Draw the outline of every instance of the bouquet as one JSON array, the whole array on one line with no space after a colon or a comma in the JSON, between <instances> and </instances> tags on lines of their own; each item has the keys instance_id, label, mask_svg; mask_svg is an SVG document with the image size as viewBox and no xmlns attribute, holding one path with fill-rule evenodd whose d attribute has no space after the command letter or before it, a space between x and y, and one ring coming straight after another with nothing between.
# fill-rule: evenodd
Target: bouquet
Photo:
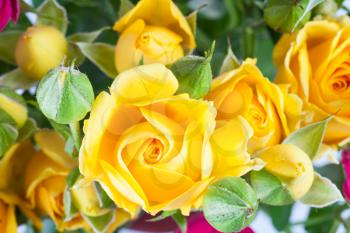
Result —
<instances>
[{"instance_id":1,"label":"bouquet","mask_svg":"<svg viewBox=\"0 0 350 233\"><path fill-rule=\"evenodd\" d=\"M350 21L347 1L337 0L188 0L30 0L0 0L0 233L29 232L103 233L122 232L219 232L264 233L270 224L279 232L295 232L295 226L302 226L308 233L350 232L350 219L346 214L350 197L350 45ZM304 219L296 222L291 215L303 215L300 206L308 209ZM271 219L258 227L255 223L263 214Z\"/></svg>"}]
</instances>

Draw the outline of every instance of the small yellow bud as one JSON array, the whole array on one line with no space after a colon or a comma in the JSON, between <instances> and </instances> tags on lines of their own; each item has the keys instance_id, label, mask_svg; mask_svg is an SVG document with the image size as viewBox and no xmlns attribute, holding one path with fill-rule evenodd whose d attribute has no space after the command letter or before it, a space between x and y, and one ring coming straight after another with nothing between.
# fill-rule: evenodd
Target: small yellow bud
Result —
<instances>
[{"instance_id":1,"label":"small yellow bud","mask_svg":"<svg viewBox=\"0 0 350 233\"><path fill-rule=\"evenodd\" d=\"M107 211L106 209L102 209L100 205L100 201L99 200L97 191L94 186L93 182L88 182L83 179L81 179L70 189L71 193L73 202L80 212L86 215L91 216L99 216L106 213Z\"/></svg>"},{"instance_id":2,"label":"small yellow bud","mask_svg":"<svg viewBox=\"0 0 350 233\"><path fill-rule=\"evenodd\" d=\"M266 164L265 169L272 174L279 178L287 187L294 199L299 199L308 192L312 185L314 176L314 172L312 162L307 154L296 146L288 144L279 144L271 147L263 151L259 155L259 157L264 160Z\"/></svg>"},{"instance_id":3,"label":"small yellow bud","mask_svg":"<svg viewBox=\"0 0 350 233\"><path fill-rule=\"evenodd\" d=\"M34 26L27 29L25 33L20 37L17 43L16 48L15 54L16 62L20 69L29 77L33 79L39 80L51 69L56 67L62 62L64 58L67 53L68 47L67 42L64 36L60 31L53 27L49 26Z\"/></svg>"}]
</instances>

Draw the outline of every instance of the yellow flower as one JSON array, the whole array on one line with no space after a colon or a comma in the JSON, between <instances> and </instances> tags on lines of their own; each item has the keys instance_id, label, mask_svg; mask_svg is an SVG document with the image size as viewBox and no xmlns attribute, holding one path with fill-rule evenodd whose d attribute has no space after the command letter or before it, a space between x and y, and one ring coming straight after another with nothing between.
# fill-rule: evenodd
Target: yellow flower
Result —
<instances>
[{"instance_id":1,"label":"yellow flower","mask_svg":"<svg viewBox=\"0 0 350 233\"><path fill-rule=\"evenodd\" d=\"M39 211L42 215L47 215L55 222L58 229L60 230L67 229L72 230L80 228L90 228L80 214L78 214L68 221L64 219L64 213L63 196L66 186L66 179L69 172L73 167L77 165L77 162L64 152L65 142L58 134L53 131L41 131L35 134L35 140L41 150L35 152L30 160L27 164L26 170L24 175L25 179L24 185L26 198L30 202L31 206ZM127 216L122 211L118 210L119 217ZM119 221L119 225L123 223L127 218L123 218L123 222ZM114 230L117 226L114 223Z\"/></svg>"},{"instance_id":2,"label":"yellow flower","mask_svg":"<svg viewBox=\"0 0 350 233\"><path fill-rule=\"evenodd\" d=\"M7 233L13 233L17 231L17 223L15 213L15 209L13 205L9 205L3 201L1 199L0 201L0 232Z\"/></svg>"},{"instance_id":3,"label":"yellow flower","mask_svg":"<svg viewBox=\"0 0 350 233\"><path fill-rule=\"evenodd\" d=\"M296 96L287 94L287 87L280 87L272 83L264 77L256 66L256 60L248 59L237 69L226 72L213 80L211 90L206 98L214 102L217 112L217 120L229 120L241 115L247 120L253 129L254 135L249 142L249 151L254 152L265 147L280 143L284 137L294 130L299 127L301 103Z\"/></svg>"},{"instance_id":4,"label":"yellow flower","mask_svg":"<svg viewBox=\"0 0 350 233\"><path fill-rule=\"evenodd\" d=\"M16 217L14 211L15 206L19 207L22 212L29 218L30 218L37 227L41 228L41 221L32 210L29 204L25 202L23 185L24 183L24 171L29 160L31 159L32 155L35 151L31 143L26 141L14 145L8 150L0 161L0 177L1 175L0 184L0 232L9 233L18 232L13 230L17 228Z\"/></svg>"},{"instance_id":5,"label":"yellow flower","mask_svg":"<svg viewBox=\"0 0 350 233\"><path fill-rule=\"evenodd\" d=\"M259 165L260 160L251 160L246 150L248 138L252 135L251 129L244 119L240 117L233 119L228 123L215 125L216 110L209 101L191 99L187 94L174 95L178 87L178 83L171 71L161 64L150 64L136 67L120 74L115 80L110 88L111 94L103 92L96 99L89 120L85 122L84 127L85 137L80 151L79 162L80 170L86 178L98 181L117 205L135 215L139 207L152 214L165 210L181 209L183 214L189 214L191 207L199 207L201 203L201 198L209 183L218 177L226 175L240 176Z\"/></svg>"},{"instance_id":6,"label":"yellow flower","mask_svg":"<svg viewBox=\"0 0 350 233\"><path fill-rule=\"evenodd\" d=\"M63 34L55 28L50 26L34 26L27 29L27 30L19 39L16 46L15 56L18 67L29 77L33 79L38 80L42 78L50 69L54 68L60 64L63 60L67 52L68 45L66 40Z\"/></svg>"},{"instance_id":7,"label":"yellow flower","mask_svg":"<svg viewBox=\"0 0 350 233\"><path fill-rule=\"evenodd\" d=\"M331 115L336 115L328 126L325 138L326 144L333 144L338 143L349 138L350 134L350 32L350 26L341 26L334 22L324 21L314 21L306 24L303 29L292 34L285 34L278 43L274 50L274 61L278 68L276 82L290 85L290 91L300 96L304 102L305 110L313 112L313 122L322 120Z\"/></svg>"},{"instance_id":8,"label":"yellow flower","mask_svg":"<svg viewBox=\"0 0 350 233\"><path fill-rule=\"evenodd\" d=\"M138 65L142 60L144 64L156 63L170 64L183 56L187 52L191 50L195 47L195 39L188 23L185 18L175 4L170 0L140 0L137 5L116 22L114 26L115 30L121 33L116 46L115 55L115 62L117 70L120 72Z\"/></svg>"},{"instance_id":9,"label":"yellow flower","mask_svg":"<svg viewBox=\"0 0 350 233\"><path fill-rule=\"evenodd\" d=\"M84 222L80 216L68 222L64 222L64 216L63 195L66 185L66 177L71 169L76 165L76 162L64 152L65 143L63 139L56 133L52 131L41 131L35 134L35 140L41 150L33 152L31 159L27 163L24 175L24 180L25 194L26 198L33 208L35 208L40 214L47 215L54 221L58 229L76 229L84 226Z\"/></svg>"},{"instance_id":10,"label":"yellow flower","mask_svg":"<svg viewBox=\"0 0 350 233\"><path fill-rule=\"evenodd\" d=\"M27 109L23 100L16 98L11 98L11 95L6 95L7 89L1 88L0 86L0 110L2 110L6 112L16 123L19 128L23 126L27 120L28 114Z\"/></svg>"},{"instance_id":11,"label":"yellow flower","mask_svg":"<svg viewBox=\"0 0 350 233\"><path fill-rule=\"evenodd\" d=\"M314 177L314 172L312 163L308 155L303 151L297 147L293 145L287 144L279 144L266 149L258 153L258 157L262 159L266 162L265 169L277 177L285 184L292 196L295 200L299 199L308 192L312 185Z\"/></svg>"}]
</instances>

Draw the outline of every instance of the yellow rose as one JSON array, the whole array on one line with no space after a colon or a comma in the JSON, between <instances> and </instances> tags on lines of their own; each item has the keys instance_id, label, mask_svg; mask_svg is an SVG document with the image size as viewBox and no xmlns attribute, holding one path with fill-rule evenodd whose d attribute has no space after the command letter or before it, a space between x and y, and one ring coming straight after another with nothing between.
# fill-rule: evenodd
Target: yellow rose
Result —
<instances>
[{"instance_id":1,"label":"yellow rose","mask_svg":"<svg viewBox=\"0 0 350 233\"><path fill-rule=\"evenodd\" d=\"M285 136L289 134L291 130L294 130L299 127L299 123L301 111L301 103L296 96L287 94L287 88L278 86L272 83L262 75L260 71L256 66L256 61L248 58L240 67L234 70L224 73L213 80L211 90L206 98L214 102L217 112L217 120L229 120L241 115L247 120L253 129L254 135L249 142L249 151L254 152L265 147L280 143Z\"/></svg>"},{"instance_id":2,"label":"yellow rose","mask_svg":"<svg viewBox=\"0 0 350 233\"><path fill-rule=\"evenodd\" d=\"M55 131L41 131L35 134L35 140L40 149L34 153L30 161L28 161L24 176L25 180L24 184L26 193L26 197L32 206L34 208L44 215L48 215L55 223L58 229L61 230L67 229L72 230L80 228L86 229L90 228L81 215L78 214L69 220L65 220L64 215L63 195L66 187L66 179L69 172L73 167L77 165L77 162L64 152L65 142ZM112 224L114 228L107 231L111 233L114 229L127 220L127 215L122 211L118 210L118 225ZM84 192L83 197L88 196Z\"/></svg>"},{"instance_id":3,"label":"yellow rose","mask_svg":"<svg viewBox=\"0 0 350 233\"><path fill-rule=\"evenodd\" d=\"M66 178L70 170L77 165L75 161L64 152L65 142L59 135L52 131L41 131L35 134L35 140L41 150L33 152L32 158L28 162L25 170L24 177L25 196L28 201L40 214L47 215L54 221L58 229L76 229L84 226L84 222L80 216L64 223L63 193L66 187Z\"/></svg>"},{"instance_id":4,"label":"yellow rose","mask_svg":"<svg viewBox=\"0 0 350 233\"><path fill-rule=\"evenodd\" d=\"M290 91L297 94L303 99L304 105L304 109L313 113L313 122L322 120L331 115L336 115L328 126L325 138L326 144L333 144L338 143L349 138L350 134L350 46L350 26L341 26L334 22L322 21L314 21L306 24L303 29L292 34L285 34L278 43L274 50L274 61L278 68L276 82L290 85Z\"/></svg>"},{"instance_id":5,"label":"yellow rose","mask_svg":"<svg viewBox=\"0 0 350 233\"><path fill-rule=\"evenodd\" d=\"M29 204L25 202L23 185L24 183L24 172L26 165L30 160L32 156L35 152L34 148L30 142L26 141L14 145L8 150L0 161L0 177L1 175L0 184L0 232L9 233L13 233L17 227L16 217L14 212L15 206L19 207L22 212L23 213L32 220L35 225L40 228L41 226L41 221L32 210Z\"/></svg>"},{"instance_id":6,"label":"yellow rose","mask_svg":"<svg viewBox=\"0 0 350 233\"><path fill-rule=\"evenodd\" d=\"M185 18L175 4L170 0L140 0L137 5L116 22L114 26L115 30L121 33L116 46L115 55L115 62L117 70L120 72L138 65L143 60L144 64L156 63L169 64L184 56L185 53L195 48L195 40L193 34L189 25Z\"/></svg>"},{"instance_id":7,"label":"yellow rose","mask_svg":"<svg viewBox=\"0 0 350 233\"><path fill-rule=\"evenodd\" d=\"M209 183L218 177L227 175L240 176L259 165L260 159L251 160L246 150L248 138L252 135L251 129L244 119L240 117L233 119L228 123L215 125L215 118L216 112L211 102L192 99L186 94L174 95L178 87L178 83L171 71L161 64L150 64L136 67L120 74L115 80L110 89L111 95L103 91L96 99L89 118L84 125L85 135L79 157L80 170L85 178L98 181L117 205L135 215L139 207L152 214L165 210L181 209L183 214L189 214L191 207L199 207L201 203L201 198Z\"/></svg>"},{"instance_id":8,"label":"yellow rose","mask_svg":"<svg viewBox=\"0 0 350 233\"><path fill-rule=\"evenodd\" d=\"M68 44L63 34L55 28L50 26L35 26L28 28L26 32L20 37L17 43L15 53L16 62L19 68L29 77L33 79L38 80L42 78L50 69L54 68L60 64L63 60L67 53L68 48Z\"/></svg>"},{"instance_id":9,"label":"yellow rose","mask_svg":"<svg viewBox=\"0 0 350 233\"><path fill-rule=\"evenodd\" d=\"M279 144L281 145L276 145L259 152L257 156L262 159L266 162L265 169L277 177L285 184L292 196L295 200L299 199L307 193L311 187L313 183L314 176L314 172L312 163L308 155L303 151L297 147L293 145L287 144Z\"/></svg>"},{"instance_id":10,"label":"yellow rose","mask_svg":"<svg viewBox=\"0 0 350 233\"><path fill-rule=\"evenodd\" d=\"M15 213L15 209L13 205L9 205L2 200L0 200L0 232L7 233L13 233L17 231L17 225Z\"/></svg>"}]
</instances>

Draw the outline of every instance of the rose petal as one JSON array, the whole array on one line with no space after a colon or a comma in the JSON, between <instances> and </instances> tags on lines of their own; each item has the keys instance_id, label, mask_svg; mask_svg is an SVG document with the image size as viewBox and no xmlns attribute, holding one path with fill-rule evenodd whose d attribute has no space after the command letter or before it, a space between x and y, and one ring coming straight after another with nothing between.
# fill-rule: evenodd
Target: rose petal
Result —
<instances>
[{"instance_id":1,"label":"rose petal","mask_svg":"<svg viewBox=\"0 0 350 233\"><path fill-rule=\"evenodd\" d=\"M0 6L0 16L1 14L0 21L0 31L2 31L8 23L10 19L11 15L11 6L8 0L3 0L2 4Z\"/></svg>"}]
</instances>

